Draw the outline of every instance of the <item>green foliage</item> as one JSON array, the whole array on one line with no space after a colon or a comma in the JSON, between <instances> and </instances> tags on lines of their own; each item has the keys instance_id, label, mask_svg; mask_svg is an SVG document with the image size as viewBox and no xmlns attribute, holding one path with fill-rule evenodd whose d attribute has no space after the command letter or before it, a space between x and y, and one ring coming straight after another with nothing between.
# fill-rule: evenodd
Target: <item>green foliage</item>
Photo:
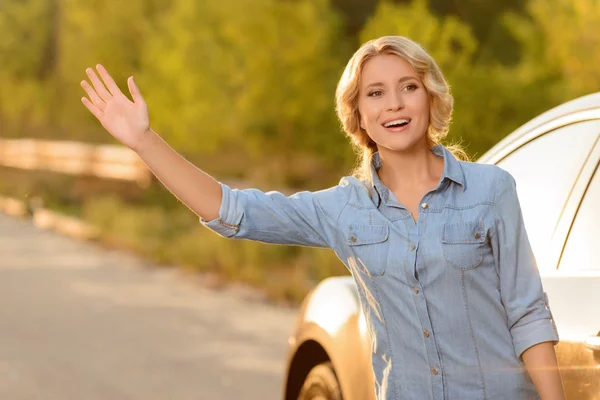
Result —
<instances>
[{"instance_id":1,"label":"green foliage","mask_svg":"<svg viewBox=\"0 0 600 400\"><path fill-rule=\"evenodd\" d=\"M463 141L471 155L480 155L507 134L540 112L576 96L600 90L600 36L596 33L600 20L600 3L595 0L509 0L502 2L422 0L237 0L205 1L175 0L130 0L123 2L92 0L2 0L0 10L0 137L43 137L98 142L114 142L80 103L85 69L102 62L127 94L126 77L134 75L149 105L152 127L189 159L221 180L243 180L266 190L287 187L315 190L334 184L354 165L354 151L340 130L334 111L334 90L344 66L358 43L383 35L404 35L421 44L437 61L450 84L456 103L448 141ZM114 197L97 196L96 183L54 177L43 180L31 173L31 179L3 179L0 189L20 196L43 195L52 206L79 213L78 204L86 204L85 217L101 226L106 238L165 262L179 263L260 284L285 299L301 295L311 285L329 275L342 273L344 269L332 253L225 240L206 232L182 205L156 182L143 193L132 193L122 188L113 190Z\"/></svg>"},{"instance_id":2,"label":"green foliage","mask_svg":"<svg viewBox=\"0 0 600 400\"><path fill-rule=\"evenodd\" d=\"M2 62L1 74L9 74L18 78L35 78L38 74L43 57L45 44L50 24L49 15L49 8L50 2L41 0L31 0L27 1L7 1L0 4L0 43L0 55ZM22 45L27 42L27 46Z\"/></svg>"},{"instance_id":3,"label":"green foliage","mask_svg":"<svg viewBox=\"0 0 600 400\"><path fill-rule=\"evenodd\" d=\"M522 64L533 75L542 76L550 74L559 80L555 86L553 96L558 101L594 92L600 90L600 75L597 67L600 62L600 36L597 29L600 24L600 2L593 0L555 0L551 2L539 0L530 0L528 3L529 19L512 15L506 23L519 34L519 38L526 47Z\"/></svg>"},{"instance_id":4,"label":"green foliage","mask_svg":"<svg viewBox=\"0 0 600 400\"><path fill-rule=\"evenodd\" d=\"M34 127L38 128L48 121L49 110L48 92L44 86L46 73L48 38L52 37L52 8L53 2L41 0L13 1L0 2L0 132L4 131L3 136L15 136L19 133L31 131Z\"/></svg>"},{"instance_id":5,"label":"green foliage","mask_svg":"<svg viewBox=\"0 0 600 400\"><path fill-rule=\"evenodd\" d=\"M108 245L133 250L157 262L169 265L176 264L195 271L214 274L222 278L243 281L264 289L271 298L298 303L312 287L326 276L346 274L346 269L331 251L326 250L261 244L245 240L237 241L224 239L200 225L197 218L185 209L166 211L158 207L147 206L143 207L127 205L116 195L107 195L89 199L83 206L82 215L86 221L99 228L102 241Z\"/></svg>"},{"instance_id":6,"label":"green foliage","mask_svg":"<svg viewBox=\"0 0 600 400\"><path fill-rule=\"evenodd\" d=\"M124 92L128 93L125 81L128 76L133 75L140 71L140 60L144 50L146 36L150 29L149 21L145 11L146 0L129 0L125 2L109 2L98 0L81 1L77 0L61 0L61 21L58 45L60 57L52 86L53 94L58 101L53 106L57 108L57 123L65 137L85 141L108 141L107 136L87 110L82 106L79 100L85 94L79 83L86 78L85 69L100 63L107 67Z\"/></svg>"},{"instance_id":7,"label":"green foliage","mask_svg":"<svg viewBox=\"0 0 600 400\"><path fill-rule=\"evenodd\" d=\"M283 174L297 174L292 167L301 165L300 158L311 153L333 155L331 162L339 162L343 153L327 151L328 147L345 145L333 112L333 96L337 79L349 50L347 43L340 38L341 25L338 17L325 0L303 0L295 2L283 2L276 0L236 0L235 4L178 0L159 22L161 35L153 37L149 42L141 85L152 111L152 121L173 145L188 152L207 153L218 150L237 148L256 160L264 159L266 154L275 159ZM319 162L327 163L325 156ZM255 177L261 174L257 169Z\"/></svg>"},{"instance_id":8,"label":"green foliage","mask_svg":"<svg viewBox=\"0 0 600 400\"><path fill-rule=\"evenodd\" d=\"M492 63L499 62L506 65L518 64L520 53L520 44L502 22L503 13L510 12L523 14L526 1L520 0L486 1L476 0L429 0L432 11L437 15L443 18L450 16L455 16L470 27L475 37L480 45L475 54L477 63Z\"/></svg>"},{"instance_id":9,"label":"green foliage","mask_svg":"<svg viewBox=\"0 0 600 400\"><path fill-rule=\"evenodd\" d=\"M428 7L426 0L416 0L407 5L396 5L388 1L382 1L373 16L367 23L360 35L361 42L388 35L398 35L407 37L423 46L436 61L446 76L449 77L471 66L471 58L477 47L477 43L469 27L453 16L441 19L434 15Z\"/></svg>"},{"instance_id":10,"label":"green foliage","mask_svg":"<svg viewBox=\"0 0 600 400\"><path fill-rule=\"evenodd\" d=\"M476 2L442 2L431 0L366 2L361 5L330 0L225 0L218 2L193 2L186 0L132 0L124 3L68 0L6 0L0 6L0 129L5 136L49 136L97 142L112 141L78 100L84 94L78 83L85 78L84 69L100 62L107 66L125 92L125 78L135 74L149 104L153 126L174 146L195 162L210 159L211 174L226 174L264 184L317 188L335 183L339 175L347 174L355 157L335 118L333 94L340 74L356 43L387 34L405 35L423 45L438 62L451 85L455 99L454 121L449 139L465 141L471 154L480 154L520 124L551 105L600 88L600 77L595 70L599 41L594 28L600 20L599 4L593 0L530 0L525 7L513 2L493 5ZM519 62L507 65L492 57L499 52L510 52ZM519 44L515 47L494 38L494 30L501 30ZM357 37L348 36L364 24Z\"/></svg>"}]
</instances>

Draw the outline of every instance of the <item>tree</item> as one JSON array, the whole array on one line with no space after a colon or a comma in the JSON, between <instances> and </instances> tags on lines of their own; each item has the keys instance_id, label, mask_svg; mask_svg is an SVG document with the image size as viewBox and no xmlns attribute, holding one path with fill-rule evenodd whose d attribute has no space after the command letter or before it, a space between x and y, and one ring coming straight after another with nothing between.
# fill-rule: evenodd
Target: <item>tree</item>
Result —
<instances>
[{"instance_id":1,"label":"tree","mask_svg":"<svg viewBox=\"0 0 600 400\"><path fill-rule=\"evenodd\" d=\"M62 129L61 136L90 141L107 141L106 134L94 123L93 119L78 100L85 94L80 86L81 80L86 79L85 69L100 63L106 66L122 89L127 94L125 81L128 76L136 74L140 71L141 57L144 51L146 39L150 33L150 19L147 8L149 3L144 0L129 0L125 2L107 2L100 0L89 0L84 2L77 0L61 0L62 9L59 39L59 60L53 83L53 94L56 101L53 105L58 115L57 123Z\"/></svg>"},{"instance_id":2,"label":"tree","mask_svg":"<svg viewBox=\"0 0 600 400\"><path fill-rule=\"evenodd\" d=\"M597 29L600 24L600 2L593 0L555 0L551 3L540 0L530 0L527 8L533 20L533 25L538 31L533 35L523 39L530 51L538 56L536 60L529 58L528 63L537 63L541 69L558 71L562 75L563 83L557 89L559 93L554 94L564 100L569 98L586 94L600 90L600 75L597 70L600 63L600 36ZM532 26L522 19L518 21L523 25ZM537 38L541 38L537 43L533 42Z\"/></svg>"},{"instance_id":3,"label":"tree","mask_svg":"<svg viewBox=\"0 0 600 400\"><path fill-rule=\"evenodd\" d=\"M34 0L26 1L5 1L0 4L0 70L0 128L4 134L13 136L27 134L36 126L43 125L49 118L48 106L50 101L46 85L49 73L53 66L53 56L51 52L54 26L54 17L57 5L54 1Z\"/></svg>"},{"instance_id":4,"label":"tree","mask_svg":"<svg viewBox=\"0 0 600 400\"><path fill-rule=\"evenodd\" d=\"M232 154L236 151L246 152L245 157L259 161L253 170L254 178L268 175L269 181L289 184L294 177L307 176L306 170L316 170L319 165L302 163L305 156L317 154L311 158L315 163L334 162L352 157L350 146L346 154L338 148L346 143L335 119L333 99L336 81L341 73L342 61L348 54L348 44L340 40L341 22L326 0L302 0L294 2L283 2L276 0L224 0L218 3L192 2L181 0L176 2L160 22L162 34L151 41L145 59L142 89L147 93L154 123L174 145L187 151L205 154L219 150Z\"/></svg>"}]
</instances>

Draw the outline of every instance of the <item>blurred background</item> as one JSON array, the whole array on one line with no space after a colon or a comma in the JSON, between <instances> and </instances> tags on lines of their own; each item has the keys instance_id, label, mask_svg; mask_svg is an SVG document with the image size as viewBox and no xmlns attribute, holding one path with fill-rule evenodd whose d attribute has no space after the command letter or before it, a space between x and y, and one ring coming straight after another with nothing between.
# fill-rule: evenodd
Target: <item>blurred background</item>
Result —
<instances>
[{"instance_id":1,"label":"blurred background","mask_svg":"<svg viewBox=\"0 0 600 400\"><path fill-rule=\"evenodd\" d=\"M355 153L341 130L334 111L334 89L347 61L362 42L384 35L404 35L423 45L438 62L452 87L455 109L448 142L461 142L474 160L514 129L545 110L579 96L600 91L600 1L594 0L255 0L0 0L0 209L23 217L23 222L0 213L0 369L0 398L45 399L198 399L280 399L288 334L292 329L298 305L311 288L327 277L348 273L332 251L226 240L202 227L196 217L155 180L134 153L117 144L80 102L85 69L102 62L126 94L126 78L133 75L149 106L152 127L181 154L207 172L231 186L283 191L316 190L335 185L354 168ZM216 293L186 283L205 276L213 286L242 281L239 292ZM51 227L95 242L91 248L35 228ZM183 281L167 273L174 270L185 275ZM136 269L140 265L180 267ZM247 302L248 296L266 301Z\"/></svg>"},{"instance_id":2,"label":"blurred background","mask_svg":"<svg viewBox=\"0 0 600 400\"><path fill-rule=\"evenodd\" d=\"M85 69L102 62L125 92L127 76L134 75L149 105L152 127L188 159L222 181L267 190L316 190L334 185L354 167L355 153L340 129L334 110L334 90L346 62L362 42L383 35L404 35L422 44L437 60L450 83L455 97L455 112L448 141L461 141L474 159L522 123L556 104L600 89L600 34L600 3L595 0L431 0L399 1L357 0L231 0L209 1L175 0L1 0L0 5L0 138L5 139L71 140L89 145L116 144L80 102ZM144 183L44 170L0 167L0 193L30 203L32 199L64 214L80 218L98 229L98 239L107 244L132 250L159 263L169 263L252 284L266 291L273 300L297 303L315 283L328 276L347 272L330 251L225 241L199 225L197 218L152 179Z\"/></svg>"}]
</instances>

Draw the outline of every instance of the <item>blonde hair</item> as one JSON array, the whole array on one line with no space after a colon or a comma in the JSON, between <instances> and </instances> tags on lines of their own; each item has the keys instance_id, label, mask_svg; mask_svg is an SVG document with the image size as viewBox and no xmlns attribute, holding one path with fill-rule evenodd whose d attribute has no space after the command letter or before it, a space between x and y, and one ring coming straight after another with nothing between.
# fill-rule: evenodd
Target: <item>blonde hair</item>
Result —
<instances>
[{"instance_id":1,"label":"blonde hair","mask_svg":"<svg viewBox=\"0 0 600 400\"><path fill-rule=\"evenodd\" d=\"M385 36L366 42L357 50L349 61L339 81L336 92L336 111L344 131L351 139L357 150L359 161L352 174L359 179L372 184L370 169L372 157L377 150L376 144L360 126L360 116L358 108L358 101L361 73L366 62L377 55L384 54L398 55L408 62L421 79L429 95L430 101L430 119L427 134L427 141L430 148L440 143L447 136L453 108L453 97L450 93L450 88L434 59L418 44L402 36ZM469 158L459 144L445 146L459 159L467 160Z\"/></svg>"}]
</instances>

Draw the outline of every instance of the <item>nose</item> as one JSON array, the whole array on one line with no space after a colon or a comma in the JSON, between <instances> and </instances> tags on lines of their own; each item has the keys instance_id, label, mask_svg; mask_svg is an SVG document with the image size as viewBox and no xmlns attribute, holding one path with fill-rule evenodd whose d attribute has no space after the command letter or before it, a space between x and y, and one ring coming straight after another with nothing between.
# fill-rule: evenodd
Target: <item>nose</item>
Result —
<instances>
[{"instance_id":1,"label":"nose","mask_svg":"<svg viewBox=\"0 0 600 400\"><path fill-rule=\"evenodd\" d=\"M404 103L401 92L393 91L388 97L387 111L395 111L400 110L404 108Z\"/></svg>"}]
</instances>

